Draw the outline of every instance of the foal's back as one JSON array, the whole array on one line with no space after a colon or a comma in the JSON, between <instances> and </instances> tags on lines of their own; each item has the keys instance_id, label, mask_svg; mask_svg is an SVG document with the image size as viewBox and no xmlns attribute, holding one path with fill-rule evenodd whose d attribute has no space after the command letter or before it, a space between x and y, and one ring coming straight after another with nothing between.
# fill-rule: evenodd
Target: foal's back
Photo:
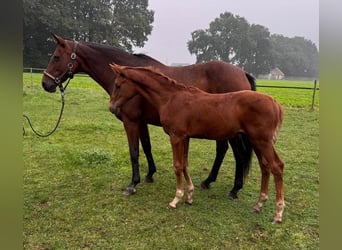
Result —
<instances>
[{"instance_id":1,"label":"foal's back","mask_svg":"<svg viewBox=\"0 0 342 250\"><path fill-rule=\"evenodd\" d=\"M190 91L180 91L172 96L171 100L161 111L161 122L166 132L170 134L175 132L180 135L188 137L219 140L227 139L240 132L251 133L255 133L264 130L276 130L279 122L280 112L281 106L271 97L264 94L248 90L230 93L220 94L211 94L201 91Z\"/></svg>"}]
</instances>

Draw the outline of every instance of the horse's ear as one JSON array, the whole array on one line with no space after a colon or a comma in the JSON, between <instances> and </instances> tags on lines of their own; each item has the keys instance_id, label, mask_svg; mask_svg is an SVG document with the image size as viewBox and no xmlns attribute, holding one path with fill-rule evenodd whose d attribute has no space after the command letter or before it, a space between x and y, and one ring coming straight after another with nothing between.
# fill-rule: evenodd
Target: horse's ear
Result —
<instances>
[{"instance_id":1,"label":"horse's ear","mask_svg":"<svg viewBox=\"0 0 342 250\"><path fill-rule=\"evenodd\" d=\"M57 44L62 45L60 46L65 47L65 40L61 37L53 33L51 33Z\"/></svg>"}]
</instances>

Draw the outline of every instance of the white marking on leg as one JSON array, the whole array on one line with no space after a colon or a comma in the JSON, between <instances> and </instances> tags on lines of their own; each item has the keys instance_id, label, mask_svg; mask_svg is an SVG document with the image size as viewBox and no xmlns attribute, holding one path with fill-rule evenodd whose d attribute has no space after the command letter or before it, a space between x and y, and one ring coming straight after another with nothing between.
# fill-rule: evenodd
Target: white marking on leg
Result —
<instances>
[{"instance_id":1,"label":"white marking on leg","mask_svg":"<svg viewBox=\"0 0 342 250\"><path fill-rule=\"evenodd\" d=\"M176 208L177 204L182 198L184 195L184 191L181 189L177 189L176 194L173 200L171 200L173 201L169 203L169 207L172 208Z\"/></svg>"}]
</instances>

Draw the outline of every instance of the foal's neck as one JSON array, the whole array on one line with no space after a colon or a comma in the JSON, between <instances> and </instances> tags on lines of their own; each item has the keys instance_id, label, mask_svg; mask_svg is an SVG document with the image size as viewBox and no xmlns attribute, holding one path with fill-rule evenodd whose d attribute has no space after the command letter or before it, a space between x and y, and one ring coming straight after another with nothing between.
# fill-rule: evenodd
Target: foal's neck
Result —
<instances>
[{"instance_id":1,"label":"foal's neck","mask_svg":"<svg viewBox=\"0 0 342 250\"><path fill-rule=\"evenodd\" d=\"M136 87L138 92L156 108L158 109L164 104L168 102L173 98L176 93L180 91L185 91L186 87L177 83L165 76L161 74L154 74L148 71L148 70L144 72L144 68L139 70L135 70L129 74L129 78L135 83L133 83Z\"/></svg>"}]
</instances>

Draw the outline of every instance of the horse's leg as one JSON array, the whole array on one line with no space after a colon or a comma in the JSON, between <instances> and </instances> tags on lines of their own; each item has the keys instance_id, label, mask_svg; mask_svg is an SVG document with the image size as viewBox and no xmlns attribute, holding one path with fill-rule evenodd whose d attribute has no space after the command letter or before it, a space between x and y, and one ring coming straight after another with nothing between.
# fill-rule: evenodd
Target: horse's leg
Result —
<instances>
[{"instance_id":1,"label":"horse's leg","mask_svg":"<svg viewBox=\"0 0 342 250\"><path fill-rule=\"evenodd\" d=\"M126 133L128 141L130 154L130 158L132 167L132 180L131 182L124 191L123 194L128 195L134 194L136 191L135 186L140 183L139 161L139 128L137 124L137 123L132 122L128 121L124 121L124 126Z\"/></svg>"},{"instance_id":2,"label":"horse's leg","mask_svg":"<svg viewBox=\"0 0 342 250\"><path fill-rule=\"evenodd\" d=\"M188 204L192 204L193 202L193 198L194 186L192 182L191 178L188 172L188 158L189 142L189 138L185 141L184 156L183 155L184 167L183 172L187 185L187 198L186 203Z\"/></svg>"},{"instance_id":3,"label":"horse's leg","mask_svg":"<svg viewBox=\"0 0 342 250\"><path fill-rule=\"evenodd\" d=\"M140 125L140 140L146 157L148 164L148 172L145 178L145 183L152 183L153 181L153 175L156 171L156 169L152 154L151 150L151 146L149 133L147 124L145 123Z\"/></svg>"},{"instance_id":4,"label":"horse's leg","mask_svg":"<svg viewBox=\"0 0 342 250\"><path fill-rule=\"evenodd\" d=\"M236 162L235 169L235 174L234 185L228 195L228 198L232 199L236 199L238 198L237 194L239 190L243 188L244 180L244 179L248 174L250 166L253 151L251 145L247 136L243 134L240 134L228 140L232 148L234 156Z\"/></svg>"},{"instance_id":5,"label":"horse's leg","mask_svg":"<svg viewBox=\"0 0 342 250\"><path fill-rule=\"evenodd\" d=\"M205 189L209 189L210 188L210 184L211 182L215 182L219 171L223 160L226 153L228 149L228 141L226 140L219 140L217 141L216 142L216 155L211 171L208 176L206 180L204 180L201 184L201 188Z\"/></svg>"},{"instance_id":6,"label":"horse's leg","mask_svg":"<svg viewBox=\"0 0 342 250\"><path fill-rule=\"evenodd\" d=\"M177 181L176 190L176 194L174 198L168 205L169 208L176 208L177 204L182 198L184 196L184 192L182 182L182 175L184 168L184 155L185 145L184 140L172 137L171 135L170 138L172 147L173 157L173 164L176 177L176 183Z\"/></svg>"}]
</instances>

